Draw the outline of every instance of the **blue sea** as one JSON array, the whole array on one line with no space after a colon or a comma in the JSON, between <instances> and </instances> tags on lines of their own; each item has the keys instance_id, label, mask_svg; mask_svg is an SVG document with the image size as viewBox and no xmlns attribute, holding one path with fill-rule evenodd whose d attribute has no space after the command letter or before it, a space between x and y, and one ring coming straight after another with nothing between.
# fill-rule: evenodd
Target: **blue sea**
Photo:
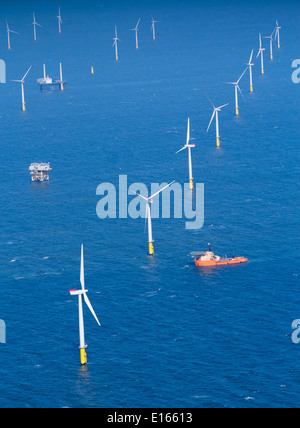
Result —
<instances>
[{"instance_id":1,"label":"blue sea","mask_svg":"<svg viewBox=\"0 0 300 428\"><path fill-rule=\"evenodd\" d=\"M300 345L292 342L292 322L300 317L299 272L299 145L300 86L292 82L292 62L300 56L300 1L147 1L49 2L0 2L0 58L6 62L8 83L0 85L0 192L1 208L0 271L0 318L6 323L6 343L0 343L0 407L198 408L299 407L299 367ZM193 150L194 179L205 186L205 223L200 230L185 230L185 218L153 219L155 255L149 258L144 219L100 219L96 213L98 184L108 182L118 187L120 174L128 176L128 184L135 183L187 182L187 161L184 153L175 154L185 143L188 116L191 121L191 135L196 146ZM85 247L85 278L90 300L102 324L101 329L84 306L88 366L80 366L77 298L69 295L69 289L80 288L80 245ZM208 241L219 256L235 254L249 258L247 265L207 270L197 269L188 253L207 249ZM269 41L265 39L265 75L260 74L260 60L255 58L259 47L258 35L269 36L277 23L281 26L281 50L274 46L274 61L269 60ZM60 61L67 84L63 92L42 93L36 83L43 73L43 63L58 78ZM240 117L235 116L233 87L225 83L237 80L246 67L252 48L254 52L254 93L250 94L248 72L240 82L245 101L240 96ZM51 162L50 183L31 183L28 168L32 162ZM216 148L214 125L206 132L212 113L207 95L217 106L230 103L220 114L221 148ZM26 112L21 111L21 85L11 81L20 79L32 64L25 83ZM119 34L119 62L115 60L113 41L115 24ZM11 51L7 49L5 26L6 18L11 29L21 34L11 34ZM37 42L33 40L32 11L43 28L37 27ZM135 50L134 27L140 17L139 50ZM62 16L62 34L58 33L57 13L60 5ZM156 21L156 40L152 40L151 23L152 15Z\"/></svg>"}]
</instances>

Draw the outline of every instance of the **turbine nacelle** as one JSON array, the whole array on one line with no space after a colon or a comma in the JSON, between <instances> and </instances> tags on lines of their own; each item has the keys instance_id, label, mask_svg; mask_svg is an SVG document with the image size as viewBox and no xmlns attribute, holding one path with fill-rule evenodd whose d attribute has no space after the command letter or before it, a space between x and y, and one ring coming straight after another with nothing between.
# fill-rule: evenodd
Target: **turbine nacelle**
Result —
<instances>
[{"instance_id":1,"label":"turbine nacelle","mask_svg":"<svg viewBox=\"0 0 300 428\"><path fill-rule=\"evenodd\" d=\"M71 289L73 290L69 290L69 291L72 296L77 295L81 295L88 292L88 290L79 290Z\"/></svg>"}]
</instances>

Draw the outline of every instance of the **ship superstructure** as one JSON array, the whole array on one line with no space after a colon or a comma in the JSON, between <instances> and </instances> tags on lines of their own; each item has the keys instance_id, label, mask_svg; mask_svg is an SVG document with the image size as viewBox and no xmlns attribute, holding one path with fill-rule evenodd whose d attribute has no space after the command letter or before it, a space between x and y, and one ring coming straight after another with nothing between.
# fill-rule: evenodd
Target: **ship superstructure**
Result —
<instances>
[{"instance_id":1,"label":"ship superstructure","mask_svg":"<svg viewBox=\"0 0 300 428\"><path fill-rule=\"evenodd\" d=\"M44 63L43 68L43 78L37 79L37 83L40 87L41 91L54 91L59 90L63 91L66 83L63 79L62 70L62 65L60 62L60 78L53 78L46 74L46 67Z\"/></svg>"}]
</instances>

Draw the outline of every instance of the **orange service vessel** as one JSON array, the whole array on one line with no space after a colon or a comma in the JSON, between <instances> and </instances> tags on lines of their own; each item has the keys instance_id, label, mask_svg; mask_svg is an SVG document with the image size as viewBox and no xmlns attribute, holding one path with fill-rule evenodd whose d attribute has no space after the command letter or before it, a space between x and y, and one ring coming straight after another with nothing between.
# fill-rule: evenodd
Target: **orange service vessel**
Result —
<instances>
[{"instance_id":1,"label":"orange service vessel","mask_svg":"<svg viewBox=\"0 0 300 428\"><path fill-rule=\"evenodd\" d=\"M194 257L194 262L197 267L206 267L223 266L241 264L248 262L248 259L244 258L245 257L219 258L221 257L215 255L210 249L209 251L203 252L194 252L190 254Z\"/></svg>"}]
</instances>

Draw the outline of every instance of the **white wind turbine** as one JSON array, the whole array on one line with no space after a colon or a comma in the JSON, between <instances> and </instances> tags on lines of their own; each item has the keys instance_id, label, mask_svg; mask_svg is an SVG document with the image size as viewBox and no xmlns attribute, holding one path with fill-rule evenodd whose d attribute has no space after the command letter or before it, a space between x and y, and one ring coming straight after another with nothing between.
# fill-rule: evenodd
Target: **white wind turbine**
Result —
<instances>
[{"instance_id":1,"label":"white wind turbine","mask_svg":"<svg viewBox=\"0 0 300 428\"><path fill-rule=\"evenodd\" d=\"M61 33L61 25L62 23L61 10L59 6L59 12L57 18L58 19L58 23L59 33Z\"/></svg>"},{"instance_id":2,"label":"white wind turbine","mask_svg":"<svg viewBox=\"0 0 300 428\"><path fill-rule=\"evenodd\" d=\"M247 64L249 68L250 78L250 91L253 92L253 79L252 68L254 65L253 61L252 63L253 55L254 50L252 50L248 64Z\"/></svg>"},{"instance_id":3,"label":"white wind turbine","mask_svg":"<svg viewBox=\"0 0 300 428\"><path fill-rule=\"evenodd\" d=\"M10 38L10 33L18 34L20 34L12 30L9 29L11 28L9 28L7 20L6 21L6 28L8 39L8 47L9 51L11 49Z\"/></svg>"},{"instance_id":4,"label":"white wind turbine","mask_svg":"<svg viewBox=\"0 0 300 428\"><path fill-rule=\"evenodd\" d=\"M208 132L215 116L216 118L216 137L217 147L220 147L220 141L219 122L219 112L225 107L229 105L230 104L226 104L219 107L215 107L211 100L207 97L213 107L214 111L209 124L207 131Z\"/></svg>"},{"instance_id":5,"label":"white wind turbine","mask_svg":"<svg viewBox=\"0 0 300 428\"><path fill-rule=\"evenodd\" d=\"M157 23L160 21L155 21L153 17L152 18L152 23L151 28L153 35L153 40L157 39L156 38L156 34L155 23Z\"/></svg>"},{"instance_id":6,"label":"white wind turbine","mask_svg":"<svg viewBox=\"0 0 300 428\"><path fill-rule=\"evenodd\" d=\"M264 74L264 54L265 48L262 47L262 38L260 33L259 36L259 51L257 55L257 59L260 55L261 57L261 73Z\"/></svg>"},{"instance_id":7,"label":"white wind turbine","mask_svg":"<svg viewBox=\"0 0 300 428\"><path fill-rule=\"evenodd\" d=\"M186 145L176 152L177 153L178 153L186 149L187 149L188 155L189 175L189 182L190 190L192 190L194 189L193 178L192 167L192 163L191 148L195 147L195 144L190 144L190 119L188 118L187 134L187 138Z\"/></svg>"},{"instance_id":8,"label":"white wind turbine","mask_svg":"<svg viewBox=\"0 0 300 428\"><path fill-rule=\"evenodd\" d=\"M138 33L139 27L138 29L140 22L141 18L140 18L137 23L136 27L135 28L130 30L131 31L135 31L136 48L137 49L139 49L138 37Z\"/></svg>"},{"instance_id":9,"label":"white wind turbine","mask_svg":"<svg viewBox=\"0 0 300 428\"><path fill-rule=\"evenodd\" d=\"M273 60L273 45L274 41L273 37L274 33L276 30L276 28L270 36L266 36L262 38L269 39L270 39L270 59Z\"/></svg>"},{"instance_id":10,"label":"white wind turbine","mask_svg":"<svg viewBox=\"0 0 300 428\"><path fill-rule=\"evenodd\" d=\"M25 101L24 88L25 79L27 76L32 67L32 65L28 70L24 76L21 80L13 80L13 82L21 83L22 99L22 110L24 111L26 110L25 103L26 105Z\"/></svg>"},{"instance_id":11,"label":"white wind turbine","mask_svg":"<svg viewBox=\"0 0 300 428\"><path fill-rule=\"evenodd\" d=\"M115 53L117 62L119 58L118 55L118 41L120 41L119 37L118 39L117 26L115 26L115 37L112 39L114 40L113 47L115 47Z\"/></svg>"},{"instance_id":12,"label":"white wind turbine","mask_svg":"<svg viewBox=\"0 0 300 428\"><path fill-rule=\"evenodd\" d=\"M32 22L34 29L34 38L35 42L37 40L36 31L36 26L41 27L42 27L41 25L36 22L35 13L33 13L33 24Z\"/></svg>"},{"instance_id":13,"label":"white wind turbine","mask_svg":"<svg viewBox=\"0 0 300 428\"><path fill-rule=\"evenodd\" d=\"M278 47L280 50L280 31L282 27L280 27L277 20L276 21L276 27L274 31L275 31L275 41L277 38Z\"/></svg>"},{"instance_id":14,"label":"white wind turbine","mask_svg":"<svg viewBox=\"0 0 300 428\"><path fill-rule=\"evenodd\" d=\"M238 93L239 91L243 98L244 98L241 90L239 86L239 83L246 72L248 68L248 66L240 77L236 82L227 82L227 83L235 86L235 102L236 114L238 117L239 113L239 108Z\"/></svg>"},{"instance_id":15,"label":"white wind turbine","mask_svg":"<svg viewBox=\"0 0 300 428\"><path fill-rule=\"evenodd\" d=\"M148 221L148 235L149 251L149 255L153 256L154 252L153 239L152 231L152 227L151 210L150 205L153 201L154 196L155 197L162 192L176 181L174 180L159 191L152 195L148 198L143 196L140 194L133 192L132 192L146 201L146 215L145 217Z\"/></svg>"},{"instance_id":16,"label":"white wind turbine","mask_svg":"<svg viewBox=\"0 0 300 428\"><path fill-rule=\"evenodd\" d=\"M79 324L80 346L80 352L81 364L83 365L87 364L87 359L86 350L87 346L85 342L84 324L83 311L83 306L82 295L85 302L90 310L96 321L99 326L101 325L86 294L89 291L85 289L84 263L84 259L83 246L82 244L81 251L81 264L80 279L82 290L69 290L71 296L78 295L79 307Z\"/></svg>"}]
</instances>

